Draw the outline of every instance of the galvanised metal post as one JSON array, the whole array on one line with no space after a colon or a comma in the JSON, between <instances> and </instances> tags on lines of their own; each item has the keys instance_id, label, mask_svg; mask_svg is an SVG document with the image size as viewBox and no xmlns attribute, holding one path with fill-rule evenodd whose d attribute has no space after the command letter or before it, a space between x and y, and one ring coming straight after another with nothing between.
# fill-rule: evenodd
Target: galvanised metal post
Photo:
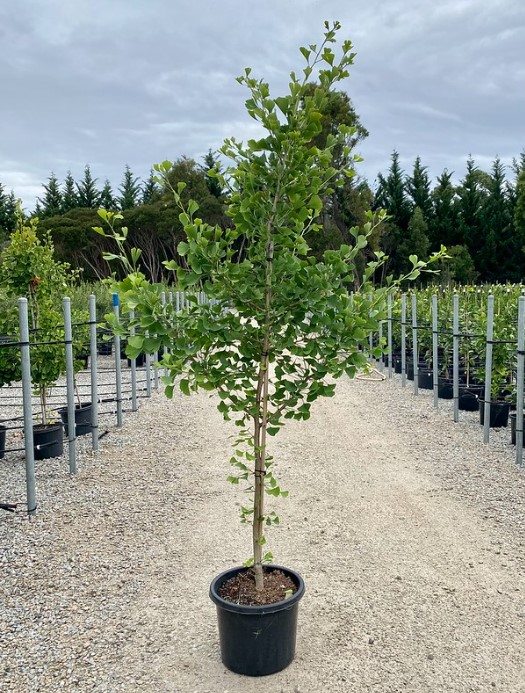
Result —
<instances>
[{"instance_id":1,"label":"galvanised metal post","mask_svg":"<svg viewBox=\"0 0 525 693\"><path fill-rule=\"evenodd\" d=\"M175 295L176 309L176 313L180 312L181 308L181 292L177 291Z\"/></svg>"},{"instance_id":2,"label":"galvanised metal post","mask_svg":"<svg viewBox=\"0 0 525 693\"><path fill-rule=\"evenodd\" d=\"M378 336L379 344L382 349L383 335L383 320L379 320L378 331ZM384 370L384 363L382 355L381 356L379 362L379 370L382 371Z\"/></svg>"},{"instance_id":3,"label":"galvanised metal post","mask_svg":"<svg viewBox=\"0 0 525 693\"><path fill-rule=\"evenodd\" d=\"M518 333L517 356L517 388L516 411L516 463L521 466L523 462L523 400L524 388L525 366L525 296L520 296L518 300Z\"/></svg>"},{"instance_id":4,"label":"galvanised metal post","mask_svg":"<svg viewBox=\"0 0 525 693\"><path fill-rule=\"evenodd\" d=\"M487 318L486 341L485 385L484 404L484 429L483 442L488 444L490 436L490 409L491 391L492 369L493 345L494 321L494 295L489 295L487 301Z\"/></svg>"},{"instance_id":5,"label":"galvanised metal post","mask_svg":"<svg viewBox=\"0 0 525 693\"><path fill-rule=\"evenodd\" d=\"M29 328L28 323L28 304L26 298L18 298L19 316L22 383L24 430L25 461L26 475L26 488L28 515L33 517L36 513L36 493L35 476L32 409L32 390L30 356Z\"/></svg>"},{"instance_id":6,"label":"galvanised metal post","mask_svg":"<svg viewBox=\"0 0 525 693\"><path fill-rule=\"evenodd\" d=\"M388 377L391 378L392 376L392 295L393 294L389 293L387 299L387 318L388 322L387 326L388 340Z\"/></svg>"},{"instance_id":7,"label":"galvanised metal post","mask_svg":"<svg viewBox=\"0 0 525 693\"><path fill-rule=\"evenodd\" d=\"M401 299L401 365L402 387L406 386L406 341L406 294L402 294Z\"/></svg>"},{"instance_id":8,"label":"galvanised metal post","mask_svg":"<svg viewBox=\"0 0 525 693\"><path fill-rule=\"evenodd\" d=\"M146 389L147 397L151 397L151 355L148 353L146 353ZM148 338L149 336L149 331L145 331L145 337Z\"/></svg>"},{"instance_id":9,"label":"galvanised metal post","mask_svg":"<svg viewBox=\"0 0 525 693\"><path fill-rule=\"evenodd\" d=\"M99 448L98 423L98 392L97 369L97 327L96 304L96 296L91 294L89 298L90 328L90 360L91 382L91 403L92 449L97 452Z\"/></svg>"},{"instance_id":10,"label":"galvanised metal post","mask_svg":"<svg viewBox=\"0 0 525 693\"><path fill-rule=\"evenodd\" d=\"M63 297L64 330L65 355L66 363L66 381L67 401L68 423L68 447L69 471L71 475L75 475L77 471L76 462L76 434L75 411L74 374L73 354L72 331L71 308L71 302L69 297Z\"/></svg>"},{"instance_id":11,"label":"galvanised metal post","mask_svg":"<svg viewBox=\"0 0 525 693\"><path fill-rule=\"evenodd\" d=\"M453 299L453 384L454 422L459 422L459 338L459 295L454 292Z\"/></svg>"},{"instance_id":12,"label":"galvanised metal post","mask_svg":"<svg viewBox=\"0 0 525 693\"><path fill-rule=\"evenodd\" d=\"M162 303L164 314L166 311L166 293L162 291L161 298L161 305ZM163 357L167 356L168 351L167 346L163 346ZM168 372L166 367L164 367L164 376L166 377ZM170 306L171 304L171 298L170 300Z\"/></svg>"},{"instance_id":13,"label":"galvanised metal post","mask_svg":"<svg viewBox=\"0 0 525 693\"><path fill-rule=\"evenodd\" d=\"M136 412L138 408L137 403L137 382L136 359L132 357L131 362L131 407L133 412ZM130 310L130 320L132 324L130 331L131 336L135 335L136 329L135 330L134 320L135 314L134 310Z\"/></svg>"},{"instance_id":14,"label":"galvanised metal post","mask_svg":"<svg viewBox=\"0 0 525 693\"><path fill-rule=\"evenodd\" d=\"M413 363L414 375L414 394L418 395L418 381L419 359L418 339L417 312L417 298L414 291L411 296L412 326Z\"/></svg>"},{"instance_id":15,"label":"galvanised metal post","mask_svg":"<svg viewBox=\"0 0 525 693\"><path fill-rule=\"evenodd\" d=\"M120 355L120 336L116 334L114 336L115 362L116 397L117 411L117 427L122 427L123 425L122 388L121 360ZM119 297L117 293L113 293L113 311L118 322L119 319Z\"/></svg>"},{"instance_id":16,"label":"galvanised metal post","mask_svg":"<svg viewBox=\"0 0 525 693\"><path fill-rule=\"evenodd\" d=\"M439 378L438 347L438 312L437 295L433 294L432 297L432 337L433 381L433 399L434 407L438 408L438 404L439 400L438 395Z\"/></svg>"}]
</instances>

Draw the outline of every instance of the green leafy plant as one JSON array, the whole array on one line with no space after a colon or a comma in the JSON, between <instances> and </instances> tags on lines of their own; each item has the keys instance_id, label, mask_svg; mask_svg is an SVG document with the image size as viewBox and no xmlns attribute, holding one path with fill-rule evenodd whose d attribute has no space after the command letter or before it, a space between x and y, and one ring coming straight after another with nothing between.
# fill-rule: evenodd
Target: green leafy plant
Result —
<instances>
[{"instance_id":1,"label":"green leafy plant","mask_svg":"<svg viewBox=\"0 0 525 693\"><path fill-rule=\"evenodd\" d=\"M25 220L19 207L16 220L16 227L7 246L0 256L0 284L8 298L27 297L30 325L30 339L36 344L31 349L31 377L40 399L42 425L47 425L52 415L48 408L48 390L65 370L64 345L58 342L64 339L63 318L60 308L61 300L74 276L69 270L69 265L55 261L53 244L49 232L40 238L38 234L38 219ZM2 330L10 334L18 334L18 313L12 305L2 324ZM12 363L2 366L3 375L0 375L0 381L11 382L21 378L20 362L17 357L15 368Z\"/></svg>"},{"instance_id":2,"label":"green leafy plant","mask_svg":"<svg viewBox=\"0 0 525 693\"><path fill-rule=\"evenodd\" d=\"M367 365L367 337L386 317L386 295L396 284L390 277L383 288L374 288L372 278L386 257L378 250L358 281L356 260L385 213L369 214L364 229L352 228L353 244L326 251L319 262L311 253L305 235L321 229L320 216L324 199L352 175L355 161L346 142L353 129L341 126L337 132L329 134L322 149L312 144L321 127L323 107L333 85L346 77L354 56L350 42L344 40L339 58L332 48L340 24L327 25L322 44L300 49L306 62L301 78L291 72L288 95L273 99L267 83L252 77L249 67L238 80L250 92L245 105L250 116L264 128L265 135L244 144L232 138L225 141L221 151L232 163L223 174L211 171L229 195L227 213L233 223L225 229L202 222L195 201L183 202L184 183L170 186L170 161L156 166L159 183L172 191L187 238L177 248L186 265L168 261L165 266L175 272L179 287L189 292L190 309L177 314L171 305L161 305L162 286L149 284L137 266L140 255L136 248L126 252L127 231L118 227L122 216L100 209L106 227L96 227L96 232L113 237L119 251L106 258L123 262L128 276L114 285L122 299L123 321L107 316L115 331L128 337L128 357L169 347L160 364L169 371L164 381L170 398L177 383L186 395L201 388L219 393L218 409L226 420L233 420L238 428L228 481L245 487L250 500L241 506L241 522L252 525L252 563L257 590L263 589L263 562L273 559L266 547L265 528L280 523L276 511L266 509L266 498L287 495L275 475L269 440L279 432L287 420L308 420L315 400L335 394L335 380L345 374L351 377ZM401 280L416 278L427 265L411 255L412 270ZM210 301L201 306L191 292L204 291ZM319 85L314 91L305 88L316 72ZM357 282L360 290L350 295ZM129 310L137 311L131 321Z\"/></svg>"}]
</instances>

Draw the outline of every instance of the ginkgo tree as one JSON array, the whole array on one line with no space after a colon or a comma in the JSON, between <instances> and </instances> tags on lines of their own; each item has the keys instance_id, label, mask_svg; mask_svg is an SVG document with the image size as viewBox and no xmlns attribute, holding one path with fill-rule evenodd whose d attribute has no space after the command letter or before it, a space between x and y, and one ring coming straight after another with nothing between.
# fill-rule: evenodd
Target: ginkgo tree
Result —
<instances>
[{"instance_id":1,"label":"ginkgo tree","mask_svg":"<svg viewBox=\"0 0 525 693\"><path fill-rule=\"evenodd\" d=\"M167 397L171 397L176 383L186 395L200 388L218 393L218 410L237 425L229 481L246 486L251 501L241 505L241 520L252 525L252 559L257 590L264 588L263 563L273 558L266 547L265 528L280 521L274 510L266 508L266 496L286 496L274 474L269 438L277 435L287 419L309 420L312 404L320 397L332 396L339 376L353 376L367 364L366 346L370 330L378 330L379 321L385 318L386 294L398 283L390 278L383 287L373 287L372 279L386 258L380 251L366 267L359 292L351 292L355 285L356 260L376 227L385 219L385 213L369 214L365 228L352 228L353 244L326 251L320 262L313 257L304 236L313 230L321 231L320 216L324 200L353 173L356 160L347 144L353 131L344 126L329 134L322 149L313 143L321 127L323 107L333 87L347 76L354 57L351 41L343 41L336 55L335 45L339 23L326 24L322 44L300 48L306 64L300 76L291 72L288 95L272 98L267 82L253 77L248 67L238 81L250 92L245 109L264 131L260 138L243 143L233 138L226 140L220 153L231 162L224 172L210 171L226 193L231 226L225 229L204 223L199 217L197 203L182 203L183 182L172 188L169 181L170 161L156 166L158 182L171 190L187 237L177 248L185 263L165 263L175 274L179 288L188 292L190 309L179 312L162 300L163 286L150 284L140 270L140 251L126 248L126 229L119 228L120 216L103 210L99 212L106 224L96 232L113 237L119 250L108 258L122 262L128 276L113 285L120 295L123 308L121 321L108 315L115 330L129 336L127 352L132 358L142 352L166 352L162 357ZM428 265L411 256L412 270L401 279L415 279ZM314 77L319 85L313 92L305 87ZM197 298L202 290L208 299L204 305Z\"/></svg>"}]
</instances>

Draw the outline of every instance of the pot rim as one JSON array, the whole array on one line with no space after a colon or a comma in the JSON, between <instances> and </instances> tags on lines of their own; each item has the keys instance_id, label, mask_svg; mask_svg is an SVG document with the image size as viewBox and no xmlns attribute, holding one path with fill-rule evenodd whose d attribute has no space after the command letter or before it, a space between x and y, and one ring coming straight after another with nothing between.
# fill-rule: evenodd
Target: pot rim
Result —
<instances>
[{"instance_id":1,"label":"pot rim","mask_svg":"<svg viewBox=\"0 0 525 693\"><path fill-rule=\"evenodd\" d=\"M280 611L289 609L298 603L303 596L305 591L305 586L304 581L300 574L291 569L279 565L269 564L263 568L274 570L280 570L287 574L295 582L297 589L295 593L289 598L269 604L259 605L249 605L237 604L230 601L226 600L219 596L218 590L223 583L228 579L235 576L240 573L249 569L244 566L240 566L234 567L222 572L213 579L210 586L209 595L212 601L220 608L235 613L247 615L261 615L274 613Z\"/></svg>"}]
</instances>

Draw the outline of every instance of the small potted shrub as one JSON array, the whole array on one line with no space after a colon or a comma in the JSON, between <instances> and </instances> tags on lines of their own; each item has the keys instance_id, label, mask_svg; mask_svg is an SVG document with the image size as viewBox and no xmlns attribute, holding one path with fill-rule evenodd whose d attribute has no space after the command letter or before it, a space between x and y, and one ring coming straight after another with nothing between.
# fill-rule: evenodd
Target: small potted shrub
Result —
<instances>
[{"instance_id":1,"label":"small potted shrub","mask_svg":"<svg viewBox=\"0 0 525 693\"><path fill-rule=\"evenodd\" d=\"M345 77L353 58L350 41L344 41L339 60L332 49L338 24L327 26L322 46L300 49L306 62L301 80L292 72L289 95L273 99L265 82L252 77L249 68L238 81L248 88L247 111L265 130L265 135L244 145L233 139L226 141L221 152L233 162L223 175L212 171L230 191L228 207L232 227L224 229L206 224L199 217L196 202L182 202L183 183L174 188L170 184L170 161L156 167L159 183L172 191L188 239L177 246L185 265L167 261L166 266L176 272L179 287L190 292L191 308L177 315L171 305L162 305L162 285L151 285L137 268L138 249L125 250L126 230L116 228L121 216L99 210L106 226L95 231L113 237L120 251L116 255L127 269L126 279L115 284L122 301L122 322L108 316L114 330L128 339L127 355L170 351L160 359L168 398L177 385L186 395L201 389L217 392L219 412L238 427L228 480L250 493L240 509L240 521L250 528L251 554L244 563L227 570L211 580L210 595L217 608L223 664L237 673L255 676L270 674L287 666L294 656L298 604L304 593L304 582L296 571L275 564L267 544L266 529L279 524L279 516L265 503L287 495L275 475L270 443L288 420L308 420L315 400L334 395L337 377L352 376L367 365L368 336L386 317L386 298L395 281L379 289L372 287L372 277L385 258L379 251L364 271L360 291L350 295L357 282L356 262L368 238L385 214L371 215L364 229L352 228L353 244L326 251L321 260L315 260L305 239L306 232L322 230L319 221L324 199L353 174L349 139L353 131L344 127L328 135L322 146L312 144L322 130L322 112L332 86ZM412 256L413 269L404 279L416 277L425 265ZM201 306L191 292L203 290L211 301ZM311 92L306 86L316 71L319 86ZM135 310L135 320L129 320L129 309Z\"/></svg>"},{"instance_id":2,"label":"small potted shrub","mask_svg":"<svg viewBox=\"0 0 525 693\"><path fill-rule=\"evenodd\" d=\"M28 302L30 338L35 344L31 348L31 378L40 402L40 423L34 426L35 459L40 459L58 456L63 453L63 429L48 401L50 389L65 371L63 316L60 309L62 297L73 275L69 271L69 265L57 261L54 257L54 248L50 234L44 234L41 239L37 233L38 219L25 220L19 206L16 227L0 257L0 282L7 296L13 298L26 297ZM12 335L19 332L17 310L12 309L8 316L9 323L6 327ZM11 381L21 379L20 365L17 360L16 371L10 374Z\"/></svg>"}]
</instances>

